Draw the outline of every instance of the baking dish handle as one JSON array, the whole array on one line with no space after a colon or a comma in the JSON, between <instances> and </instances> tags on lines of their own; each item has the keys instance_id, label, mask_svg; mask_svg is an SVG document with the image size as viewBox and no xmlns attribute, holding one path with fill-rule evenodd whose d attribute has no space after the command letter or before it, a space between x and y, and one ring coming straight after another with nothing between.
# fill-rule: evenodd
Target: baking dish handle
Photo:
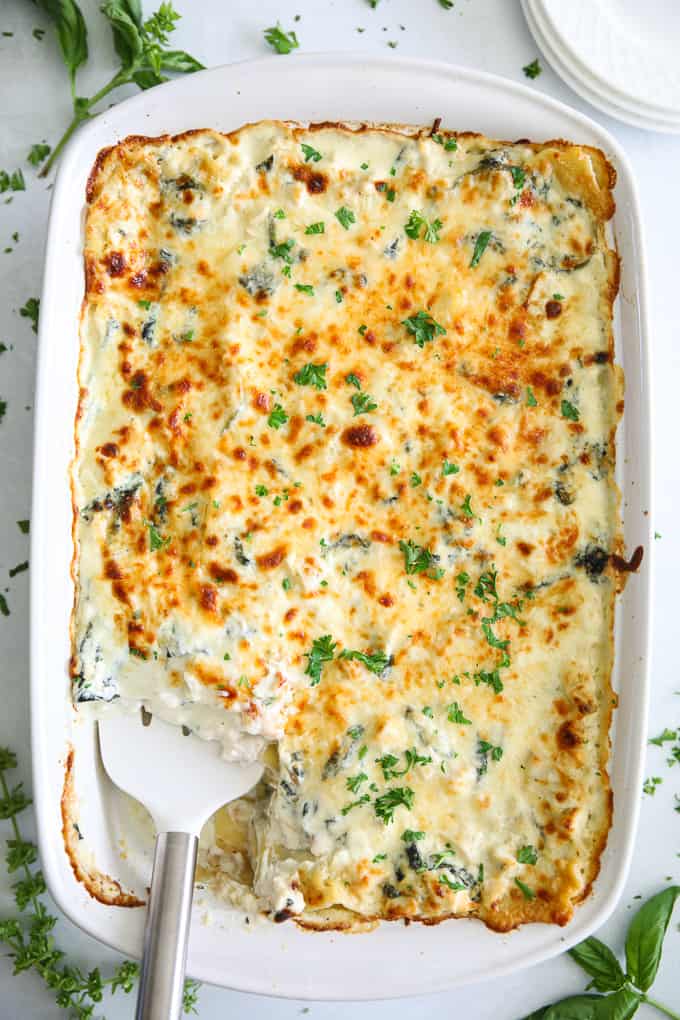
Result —
<instances>
[{"instance_id":1,"label":"baking dish handle","mask_svg":"<svg viewBox=\"0 0 680 1020\"><path fill-rule=\"evenodd\" d=\"M160 832L157 837L154 856L150 895L145 929L143 956L135 1020L178 1020L181 1014L194 879L198 842L197 835L179 832Z\"/></svg>"}]
</instances>

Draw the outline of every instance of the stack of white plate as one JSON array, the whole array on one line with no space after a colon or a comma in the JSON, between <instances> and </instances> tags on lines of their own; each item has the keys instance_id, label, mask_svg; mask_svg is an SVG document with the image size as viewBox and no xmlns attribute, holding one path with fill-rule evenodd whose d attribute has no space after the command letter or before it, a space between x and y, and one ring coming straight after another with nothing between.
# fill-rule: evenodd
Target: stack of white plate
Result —
<instances>
[{"instance_id":1,"label":"stack of white plate","mask_svg":"<svg viewBox=\"0 0 680 1020\"><path fill-rule=\"evenodd\" d=\"M580 95L601 110L623 121L645 129L680 134L680 4L675 0L521 0L529 27L540 49L558 74Z\"/></svg>"}]
</instances>

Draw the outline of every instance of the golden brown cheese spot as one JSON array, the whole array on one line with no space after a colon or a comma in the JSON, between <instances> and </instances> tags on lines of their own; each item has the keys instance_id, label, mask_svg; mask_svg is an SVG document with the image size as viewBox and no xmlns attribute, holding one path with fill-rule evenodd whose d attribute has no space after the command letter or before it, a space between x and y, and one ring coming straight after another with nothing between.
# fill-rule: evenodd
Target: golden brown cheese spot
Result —
<instances>
[{"instance_id":1,"label":"golden brown cheese spot","mask_svg":"<svg viewBox=\"0 0 680 1020\"><path fill-rule=\"evenodd\" d=\"M346 445L356 449L367 448L376 445L379 440L378 434L376 430L372 425L363 424L347 427L342 434L342 440Z\"/></svg>"}]
</instances>

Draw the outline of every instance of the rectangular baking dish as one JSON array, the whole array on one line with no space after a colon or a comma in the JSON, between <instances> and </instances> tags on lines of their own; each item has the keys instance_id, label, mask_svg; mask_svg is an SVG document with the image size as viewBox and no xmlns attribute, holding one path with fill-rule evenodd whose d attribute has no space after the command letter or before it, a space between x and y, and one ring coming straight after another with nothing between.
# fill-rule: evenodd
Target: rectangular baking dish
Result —
<instances>
[{"instance_id":1,"label":"rectangular baking dish","mask_svg":"<svg viewBox=\"0 0 680 1020\"><path fill-rule=\"evenodd\" d=\"M618 434L617 478L621 491L627 549L644 546L643 567L631 577L617 608L614 683L619 699L612 738L613 825L594 890L566 928L532 924L507 935L493 933L474 920L449 921L437 926L386 924L362 936L300 932L295 926L250 921L212 902L204 890L197 893L187 972L201 980L245 991L302 998L337 999L379 998L430 992L507 973L557 955L598 928L613 909L622 890L631 856L637 820L647 713L650 568L650 408L644 259L638 201L630 166L615 140L594 122L533 89L483 73L441 63L341 55L310 55L245 62L200 73L145 92L107 111L79 131L62 158L52 201L40 322L32 526L31 675L34 790L43 867L51 893L65 914L85 931L127 955L140 956L145 910L100 904L76 879L63 846L61 804L66 760L73 748L80 828L92 864L143 900L150 873L151 833L131 823L133 813L107 780L98 762L94 723L71 708L68 675L70 614L73 597L69 468L73 453L79 309L83 296L82 233L86 180L99 150L130 134L153 135L207 127L225 131L265 118L307 121L340 120L427 124L440 116L446 129L478 131L495 138L567 139L602 148L618 172L613 237L622 259L622 279L615 320L616 354L626 374L626 408Z\"/></svg>"}]
</instances>

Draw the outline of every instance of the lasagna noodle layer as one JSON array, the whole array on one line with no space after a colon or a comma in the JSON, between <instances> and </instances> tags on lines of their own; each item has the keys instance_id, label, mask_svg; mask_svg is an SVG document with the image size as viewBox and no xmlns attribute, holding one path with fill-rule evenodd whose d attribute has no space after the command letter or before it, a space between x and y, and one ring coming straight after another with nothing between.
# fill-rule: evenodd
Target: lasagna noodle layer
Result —
<instances>
[{"instance_id":1,"label":"lasagna noodle layer","mask_svg":"<svg viewBox=\"0 0 680 1020\"><path fill-rule=\"evenodd\" d=\"M73 624L75 700L139 706L221 743L234 761L266 754L266 779L252 795L217 816L215 846L203 863L233 899L248 890L277 921L291 916L311 927L364 925L374 919L474 916L500 931L536 919L564 925L596 876L612 813L607 766L615 577L611 560L621 547L614 469L614 434L621 407L621 375L613 363L611 312L619 275L603 229L612 212L613 171L598 151L561 142L535 144L401 128L263 122L226 136L207 130L156 139L130 138L101 154L90 180L74 489L77 593Z\"/></svg>"}]
</instances>

